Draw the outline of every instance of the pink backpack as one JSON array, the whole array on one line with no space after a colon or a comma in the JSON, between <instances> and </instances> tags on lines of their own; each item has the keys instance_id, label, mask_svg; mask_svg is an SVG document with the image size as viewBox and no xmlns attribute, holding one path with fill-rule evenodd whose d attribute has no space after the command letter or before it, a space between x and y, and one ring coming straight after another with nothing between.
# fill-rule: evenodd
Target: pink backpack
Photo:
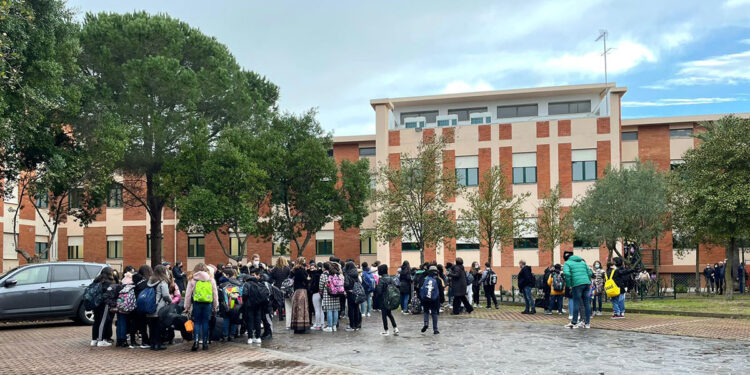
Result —
<instances>
[{"instance_id":1,"label":"pink backpack","mask_svg":"<svg viewBox=\"0 0 750 375\"><path fill-rule=\"evenodd\" d=\"M328 291L330 295L336 296L345 295L344 287L344 283L343 278L339 275L329 275L328 280Z\"/></svg>"}]
</instances>

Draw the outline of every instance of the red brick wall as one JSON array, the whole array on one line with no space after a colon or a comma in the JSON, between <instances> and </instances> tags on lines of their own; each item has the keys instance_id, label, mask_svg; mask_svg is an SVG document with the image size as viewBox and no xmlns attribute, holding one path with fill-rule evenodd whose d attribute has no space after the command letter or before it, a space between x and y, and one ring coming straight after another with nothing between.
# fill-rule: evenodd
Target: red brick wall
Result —
<instances>
[{"instance_id":1,"label":"red brick wall","mask_svg":"<svg viewBox=\"0 0 750 375\"><path fill-rule=\"evenodd\" d=\"M562 198L572 198L572 152L570 143L560 143L558 145L559 181Z\"/></svg>"},{"instance_id":2,"label":"red brick wall","mask_svg":"<svg viewBox=\"0 0 750 375\"><path fill-rule=\"evenodd\" d=\"M509 268L514 266L514 249L512 241L505 241L508 243L503 243L502 245L501 258L501 262L502 268Z\"/></svg>"},{"instance_id":3,"label":"red brick wall","mask_svg":"<svg viewBox=\"0 0 750 375\"><path fill-rule=\"evenodd\" d=\"M390 256L389 273L395 273L401 265L401 260L402 258L401 253L401 242L398 238L389 243Z\"/></svg>"},{"instance_id":4,"label":"red brick wall","mask_svg":"<svg viewBox=\"0 0 750 375\"><path fill-rule=\"evenodd\" d=\"M182 270L188 272L187 265L187 252L188 238L186 232L182 231L177 231L177 260L182 261L185 266Z\"/></svg>"},{"instance_id":5,"label":"red brick wall","mask_svg":"<svg viewBox=\"0 0 750 375\"><path fill-rule=\"evenodd\" d=\"M392 130L394 131L389 131L388 145L391 146L400 146L400 131L396 130Z\"/></svg>"},{"instance_id":6,"label":"red brick wall","mask_svg":"<svg viewBox=\"0 0 750 375\"><path fill-rule=\"evenodd\" d=\"M508 140L512 139L512 125L510 124L499 124L499 139L502 140Z\"/></svg>"},{"instance_id":7,"label":"red brick wall","mask_svg":"<svg viewBox=\"0 0 750 375\"><path fill-rule=\"evenodd\" d=\"M499 147L499 159L502 171L506 179L508 188L508 194L512 194L513 190L512 185L512 149L511 145L506 147Z\"/></svg>"},{"instance_id":8,"label":"red brick wall","mask_svg":"<svg viewBox=\"0 0 750 375\"><path fill-rule=\"evenodd\" d=\"M537 159L537 193L539 198L545 197L548 193L550 189L550 145L546 144L541 145L537 145L536 155Z\"/></svg>"},{"instance_id":9,"label":"red brick wall","mask_svg":"<svg viewBox=\"0 0 750 375\"><path fill-rule=\"evenodd\" d=\"M163 212L163 219L166 220L170 220L175 218L175 213L172 209L168 207L164 207Z\"/></svg>"},{"instance_id":10,"label":"red brick wall","mask_svg":"<svg viewBox=\"0 0 750 375\"><path fill-rule=\"evenodd\" d=\"M455 141L455 129L451 127L447 127L449 128L443 128L442 131L442 136L445 143L454 143Z\"/></svg>"},{"instance_id":11,"label":"red brick wall","mask_svg":"<svg viewBox=\"0 0 750 375\"><path fill-rule=\"evenodd\" d=\"M427 129L423 129L422 134L423 142L426 143L430 143L434 140L435 136L435 129L433 128L425 128Z\"/></svg>"},{"instance_id":12,"label":"red brick wall","mask_svg":"<svg viewBox=\"0 0 750 375\"><path fill-rule=\"evenodd\" d=\"M599 117L601 118L597 118L597 134L609 134L610 132L610 118L608 117Z\"/></svg>"},{"instance_id":13,"label":"red brick wall","mask_svg":"<svg viewBox=\"0 0 750 375\"><path fill-rule=\"evenodd\" d=\"M443 150L443 173L446 175L455 174L455 150ZM455 195L450 197L446 197L447 202L455 202Z\"/></svg>"},{"instance_id":14,"label":"red brick wall","mask_svg":"<svg viewBox=\"0 0 750 375\"><path fill-rule=\"evenodd\" d=\"M597 178L602 178L607 167L611 162L611 148L610 141L597 141Z\"/></svg>"},{"instance_id":15,"label":"red brick wall","mask_svg":"<svg viewBox=\"0 0 750 375\"><path fill-rule=\"evenodd\" d=\"M59 228L57 236L58 236L57 243L58 243L57 247L58 257L57 257L59 261L67 261L67 249L68 243L67 228Z\"/></svg>"},{"instance_id":16,"label":"red brick wall","mask_svg":"<svg viewBox=\"0 0 750 375\"><path fill-rule=\"evenodd\" d=\"M478 139L480 142L485 141L490 141L491 139L491 125L480 125L476 128L478 128Z\"/></svg>"},{"instance_id":17,"label":"red brick wall","mask_svg":"<svg viewBox=\"0 0 750 375\"><path fill-rule=\"evenodd\" d=\"M389 156L389 164L390 168L399 169L400 169L400 154L398 153L390 153Z\"/></svg>"},{"instance_id":18,"label":"red brick wall","mask_svg":"<svg viewBox=\"0 0 750 375\"><path fill-rule=\"evenodd\" d=\"M670 170L670 148L669 125L650 125L648 126L642 126L638 127L638 153L641 161L651 161L661 170Z\"/></svg>"},{"instance_id":19,"label":"red brick wall","mask_svg":"<svg viewBox=\"0 0 750 375\"><path fill-rule=\"evenodd\" d=\"M343 230L338 222L334 222L334 254L342 260L353 259L358 263L360 256L360 228L348 228L347 230ZM314 247L315 243L312 243L313 253L314 255Z\"/></svg>"},{"instance_id":20,"label":"red brick wall","mask_svg":"<svg viewBox=\"0 0 750 375\"><path fill-rule=\"evenodd\" d=\"M163 225L163 237L162 241L163 245L163 256L164 260L174 264L175 260L174 258L175 256L175 225Z\"/></svg>"},{"instance_id":21,"label":"red brick wall","mask_svg":"<svg viewBox=\"0 0 750 375\"><path fill-rule=\"evenodd\" d=\"M30 199L30 196L27 191L20 199L21 207L19 214L19 218L23 220L35 220L36 214L34 207ZM19 191L21 189L19 186ZM33 246L32 249L33 251Z\"/></svg>"},{"instance_id":22,"label":"red brick wall","mask_svg":"<svg viewBox=\"0 0 750 375\"><path fill-rule=\"evenodd\" d=\"M143 265L146 259L146 248L147 244L146 235L146 226L123 226L123 265L133 265L137 270L139 266Z\"/></svg>"},{"instance_id":23,"label":"red brick wall","mask_svg":"<svg viewBox=\"0 0 750 375\"><path fill-rule=\"evenodd\" d=\"M25 251L29 254L33 254L35 249L35 234L36 228L32 225L27 225L19 224L18 241L18 247ZM17 259L19 260L19 264L26 264L25 259L19 254L17 254Z\"/></svg>"},{"instance_id":24,"label":"red brick wall","mask_svg":"<svg viewBox=\"0 0 750 375\"><path fill-rule=\"evenodd\" d=\"M456 254L456 238L446 238L443 242L444 260L443 264L450 262L455 262ZM456 212L452 210L448 211L452 221L456 222Z\"/></svg>"},{"instance_id":25,"label":"red brick wall","mask_svg":"<svg viewBox=\"0 0 750 375\"><path fill-rule=\"evenodd\" d=\"M566 136L570 136L571 134L571 120L559 120L558 123L558 136L561 137Z\"/></svg>"},{"instance_id":26,"label":"red brick wall","mask_svg":"<svg viewBox=\"0 0 750 375\"><path fill-rule=\"evenodd\" d=\"M96 216L94 220L95 221L106 221L106 212L107 208L106 201L99 209L99 211Z\"/></svg>"},{"instance_id":27,"label":"red brick wall","mask_svg":"<svg viewBox=\"0 0 750 375\"><path fill-rule=\"evenodd\" d=\"M549 137L549 121L539 121L537 122L536 123L536 137L539 138L544 138Z\"/></svg>"},{"instance_id":28,"label":"red brick wall","mask_svg":"<svg viewBox=\"0 0 750 375\"><path fill-rule=\"evenodd\" d=\"M434 245L426 245L424 251L424 261L427 262L431 262L436 261L436 245L432 244Z\"/></svg>"},{"instance_id":29,"label":"red brick wall","mask_svg":"<svg viewBox=\"0 0 750 375\"><path fill-rule=\"evenodd\" d=\"M84 241L83 247L84 251L84 261L89 262L106 263L107 249L106 227L85 227L83 231L84 235L83 241Z\"/></svg>"},{"instance_id":30,"label":"red brick wall","mask_svg":"<svg viewBox=\"0 0 750 375\"><path fill-rule=\"evenodd\" d=\"M204 259L206 264L211 264L216 265L220 263L226 263L227 257L224 253L218 239L217 239L215 234L213 233L205 233L205 255ZM229 236L225 234L220 234L221 241L226 248L229 249Z\"/></svg>"},{"instance_id":31,"label":"red brick wall","mask_svg":"<svg viewBox=\"0 0 750 375\"><path fill-rule=\"evenodd\" d=\"M567 251L573 251L573 245L572 240L571 242L567 242L560 245L559 259L554 262L562 264L564 263L563 257L563 253ZM567 213L570 209L570 207L562 207L562 211L563 213Z\"/></svg>"},{"instance_id":32,"label":"red brick wall","mask_svg":"<svg viewBox=\"0 0 750 375\"><path fill-rule=\"evenodd\" d=\"M485 174L488 172L492 165L491 162L491 148L480 148L478 152L478 164L479 182L481 183L484 179Z\"/></svg>"}]
</instances>

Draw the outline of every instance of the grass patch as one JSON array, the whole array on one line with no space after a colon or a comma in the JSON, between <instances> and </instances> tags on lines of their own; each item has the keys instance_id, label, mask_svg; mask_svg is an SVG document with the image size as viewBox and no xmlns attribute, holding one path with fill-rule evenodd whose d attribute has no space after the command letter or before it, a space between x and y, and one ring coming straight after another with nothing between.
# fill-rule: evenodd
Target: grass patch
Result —
<instances>
[{"instance_id":1,"label":"grass patch","mask_svg":"<svg viewBox=\"0 0 750 375\"><path fill-rule=\"evenodd\" d=\"M687 295L685 296L678 295L677 299L667 298L660 300L627 301L626 308L631 309L656 310L663 311L716 313L750 315L750 296L735 296L733 300L729 301L723 296L700 297Z\"/></svg>"}]
</instances>

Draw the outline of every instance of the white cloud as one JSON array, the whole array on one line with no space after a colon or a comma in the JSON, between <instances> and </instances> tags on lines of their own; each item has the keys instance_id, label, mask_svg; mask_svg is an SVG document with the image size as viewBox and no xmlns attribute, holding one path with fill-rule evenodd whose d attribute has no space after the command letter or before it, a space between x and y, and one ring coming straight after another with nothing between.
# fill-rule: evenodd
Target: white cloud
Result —
<instances>
[{"instance_id":1,"label":"white cloud","mask_svg":"<svg viewBox=\"0 0 750 375\"><path fill-rule=\"evenodd\" d=\"M725 4L724 2L724 7L731 8L739 7L744 6L750 5L750 0L728 0Z\"/></svg>"},{"instance_id":2,"label":"white cloud","mask_svg":"<svg viewBox=\"0 0 750 375\"><path fill-rule=\"evenodd\" d=\"M681 85L686 86L712 84L727 84L734 85L750 81L750 51L717 56L701 60L696 60L680 64L681 68L674 78L667 80L665 84L674 85Z\"/></svg>"},{"instance_id":3,"label":"white cloud","mask_svg":"<svg viewBox=\"0 0 750 375\"><path fill-rule=\"evenodd\" d=\"M648 85L640 86L640 88L655 90L668 90L669 88L668 86L659 84L654 84L652 85Z\"/></svg>"},{"instance_id":4,"label":"white cloud","mask_svg":"<svg viewBox=\"0 0 750 375\"><path fill-rule=\"evenodd\" d=\"M745 44L750 44L750 38L746 39L744 39L740 40L740 43Z\"/></svg>"},{"instance_id":5,"label":"white cloud","mask_svg":"<svg viewBox=\"0 0 750 375\"><path fill-rule=\"evenodd\" d=\"M493 87L488 83L482 80L479 81L473 84L470 84L462 80L456 80L458 81L453 81L447 84L441 92L445 94L452 93L477 92L475 91L488 91L493 90Z\"/></svg>"},{"instance_id":6,"label":"white cloud","mask_svg":"<svg viewBox=\"0 0 750 375\"><path fill-rule=\"evenodd\" d=\"M622 101L622 107L653 107L676 106L707 104L712 104L733 102L740 101L736 98L719 98L716 97L712 98L693 98L661 99L654 101Z\"/></svg>"},{"instance_id":7,"label":"white cloud","mask_svg":"<svg viewBox=\"0 0 750 375\"><path fill-rule=\"evenodd\" d=\"M629 40L623 40L610 44L615 47L609 52L607 60L607 69L609 73L620 73L625 72L644 62L657 62L656 54L648 47L640 43ZM583 54L565 54L558 58L549 59L546 63L546 68L559 71L576 72L591 75L603 74L604 66L602 51L594 51Z\"/></svg>"}]
</instances>

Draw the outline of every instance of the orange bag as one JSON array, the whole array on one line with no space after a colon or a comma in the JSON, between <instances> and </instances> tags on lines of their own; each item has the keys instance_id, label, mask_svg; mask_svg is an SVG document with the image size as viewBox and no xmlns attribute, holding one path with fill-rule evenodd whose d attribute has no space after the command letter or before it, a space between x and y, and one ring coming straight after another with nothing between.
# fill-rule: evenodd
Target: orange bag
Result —
<instances>
[{"instance_id":1,"label":"orange bag","mask_svg":"<svg viewBox=\"0 0 750 375\"><path fill-rule=\"evenodd\" d=\"M187 320L184 325L186 332L193 332L194 330L194 324L192 320Z\"/></svg>"}]
</instances>

